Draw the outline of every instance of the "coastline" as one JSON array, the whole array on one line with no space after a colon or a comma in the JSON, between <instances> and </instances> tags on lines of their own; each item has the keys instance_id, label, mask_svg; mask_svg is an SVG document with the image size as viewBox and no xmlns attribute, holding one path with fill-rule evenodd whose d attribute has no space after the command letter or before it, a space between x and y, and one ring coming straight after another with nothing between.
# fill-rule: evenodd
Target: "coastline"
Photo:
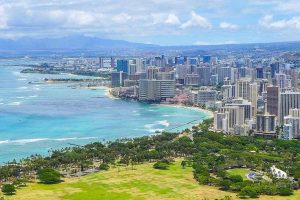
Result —
<instances>
[{"instance_id":1,"label":"coastline","mask_svg":"<svg viewBox=\"0 0 300 200\"><path fill-rule=\"evenodd\" d=\"M166 106L179 108L183 108L187 109L196 110L206 114L207 115L206 119L213 118L214 116L213 112L209 110L203 109L199 107L189 106L184 105L180 104L169 104L162 103L158 104L154 104L152 105L162 106Z\"/></svg>"},{"instance_id":2,"label":"coastline","mask_svg":"<svg viewBox=\"0 0 300 200\"><path fill-rule=\"evenodd\" d=\"M162 106L166 106L180 108L195 110L204 113L206 115L205 119L213 118L214 117L214 113L212 111L198 107L192 106L188 106L181 104L177 104L159 103L155 103L150 105ZM105 90L105 94L108 98L115 99L122 99L122 98L114 96L115 95L111 94L111 88L107 86L99 86L98 88L104 89ZM138 100L137 102L139 102Z\"/></svg>"}]
</instances>

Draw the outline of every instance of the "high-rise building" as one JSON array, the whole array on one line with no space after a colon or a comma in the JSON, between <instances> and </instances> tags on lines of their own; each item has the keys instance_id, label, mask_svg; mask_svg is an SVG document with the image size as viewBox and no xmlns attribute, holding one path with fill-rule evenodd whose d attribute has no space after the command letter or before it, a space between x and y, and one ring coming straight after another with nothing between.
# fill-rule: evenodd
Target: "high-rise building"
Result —
<instances>
[{"instance_id":1,"label":"high-rise building","mask_svg":"<svg viewBox=\"0 0 300 200\"><path fill-rule=\"evenodd\" d=\"M197 67L196 69L196 73L199 75L200 81L199 79L199 84L202 86L207 86L211 84L211 68L209 67Z\"/></svg>"},{"instance_id":2,"label":"high-rise building","mask_svg":"<svg viewBox=\"0 0 300 200\"><path fill-rule=\"evenodd\" d=\"M147 70L147 79L152 80L152 79L156 79L156 74L159 72L159 68L155 67L148 67Z\"/></svg>"},{"instance_id":3,"label":"high-rise building","mask_svg":"<svg viewBox=\"0 0 300 200\"><path fill-rule=\"evenodd\" d=\"M277 116L266 113L264 114L257 114L256 117L256 129L258 134L262 134L268 136L275 136L276 130L276 117Z\"/></svg>"},{"instance_id":4,"label":"high-rise building","mask_svg":"<svg viewBox=\"0 0 300 200\"><path fill-rule=\"evenodd\" d=\"M158 80L154 79L150 80L146 79L141 79L139 82L139 100L146 101L158 101L165 100L168 98L174 97L175 95L175 80Z\"/></svg>"},{"instance_id":5,"label":"high-rise building","mask_svg":"<svg viewBox=\"0 0 300 200\"><path fill-rule=\"evenodd\" d=\"M132 75L136 74L137 70L137 68L136 64L130 64L128 68L128 75Z\"/></svg>"},{"instance_id":6,"label":"high-rise building","mask_svg":"<svg viewBox=\"0 0 300 200\"><path fill-rule=\"evenodd\" d=\"M221 113L216 111L215 113L214 111L214 129L220 131L228 132L229 130L228 124L228 120L229 112Z\"/></svg>"},{"instance_id":7,"label":"high-rise building","mask_svg":"<svg viewBox=\"0 0 300 200\"><path fill-rule=\"evenodd\" d=\"M248 120L252 119L253 114L252 113L253 109L252 108L252 103L247 100L243 99L231 99L233 100L226 101L225 106L229 107L232 106L239 107L243 108L244 113L243 117L245 118L240 119L244 122L246 122L246 120Z\"/></svg>"},{"instance_id":8,"label":"high-rise building","mask_svg":"<svg viewBox=\"0 0 300 200\"><path fill-rule=\"evenodd\" d=\"M234 69L231 67L218 67L217 69L218 79L219 83L223 83L225 78L227 78L232 81L231 82L232 84L234 81Z\"/></svg>"},{"instance_id":9,"label":"high-rise building","mask_svg":"<svg viewBox=\"0 0 300 200\"><path fill-rule=\"evenodd\" d=\"M235 85L223 85L221 89L222 93L222 99L225 100L231 99L235 98Z\"/></svg>"},{"instance_id":10,"label":"high-rise building","mask_svg":"<svg viewBox=\"0 0 300 200\"><path fill-rule=\"evenodd\" d=\"M184 83L185 85L192 86L199 86L199 83L200 79L199 75L195 74L188 74L185 76Z\"/></svg>"},{"instance_id":11,"label":"high-rise building","mask_svg":"<svg viewBox=\"0 0 300 200\"><path fill-rule=\"evenodd\" d=\"M252 116L255 117L257 112L257 108L258 92L258 86L256 82L252 83L249 86L250 90L249 97L249 101L251 102L252 106Z\"/></svg>"},{"instance_id":12,"label":"high-rise building","mask_svg":"<svg viewBox=\"0 0 300 200\"><path fill-rule=\"evenodd\" d=\"M284 126L289 126L289 134L284 134L284 139L299 139L300 137L300 117L291 115L289 115L284 117ZM299 113L299 109L292 109L294 110L298 110L297 112Z\"/></svg>"},{"instance_id":13,"label":"high-rise building","mask_svg":"<svg viewBox=\"0 0 300 200\"><path fill-rule=\"evenodd\" d=\"M115 58L113 57L111 57L110 62L110 67L113 68L115 67Z\"/></svg>"},{"instance_id":14,"label":"high-rise building","mask_svg":"<svg viewBox=\"0 0 300 200\"><path fill-rule=\"evenodd\" d=\"M122 60L117 60L117 71L119 72L123 71L122 72L128 73L129 62L128 60L120 59Z\"/></svg>"},{"instance_id":15,"label":"high-rise building","mask_svg":"<svg viewBox=\"0 0 300 200\"><path fill-rule=\"evenodd\" d=\"M158 98L156 94L156 80L152 80L142 79L140 80L139 81L139 100L144 101L158 101Z\"/></svg>"},{"instance_id":16,"label":"high-rise building","mask_svg":"<svg viewBox=\"0 0 300 200\"><path fill-rule=\"evenodd\" d=\"M111 75L111 83L112 87L117 87L124 86L124 80L127 79L127 74L121 71L119 72L112 72Z\"/></svg>"},{"instance_id":17,"label":"high-rise building","mask_svg":"<svg viewBox=\"0 0 300 200\"><path fill-rule=\"evenodd\" d=\"M138 59L135 59L136 69L137 67L137 72L144 72L145 70L145 65L143 61L144 60L140 58L136 58Z\"/></svg>"},{"instance_id":18,"label":"high-rise building","mask_svg":"<svg viewBox=\"0 0 300 200\"><path fill-rule=\"evenodd\" d=\"M286 74L280 73L279 74L275 74L276 85L280 87L278 88L286 88L287 86L287 81Z\"/></svg>"},{"instance_id":19,"label":"high-rise building","mask_svg":"<svg viewBox=\"0 0 300 200\"><path fill-rule=\"evenodd\" d=\"M279 96L279 118L279 123L282 124L283 124L285 115L286 116L289 115L289 110L295 108L300 108L300 92L295 92L287 91L283 93L280 93Z\"/></svg>"},{"instance_id":20,"label":"high-rise building","mask_svg":"<svg viewBox=\"0 0 300 200\"><path fill-rule=\"evenodd\" d=\"M278 109L279 93L279 87L277 86L267 86L267 112L271 114L272 115L278 116Z\"/></svg>"},{"instance_id":21,"label":"high-rise building","mask_svg":"<svg viewBox=\"0 0 300 200\"><path fill-rule=\"evenodd\" d=\"M99 66L100 68L104 68L104 60L101 56L99 59Z\"/></svg>"},{"instance_id":22,"label":"high-rise building","mask_svg":"<svg viewBox=\"0 0 300 200\"><path fill-rule=\"evenodd\" d=\"M265 78L264 77L264 72L263 67L257 67L256 70L256 78L261 79Z\"/></svg>"},{"instance_id":23,"label":"high-rise building","mask_svg":"<svg viewBox=\"0 0 300 200\"><path fill-rule=\"evenodd\" d=\"M183 81L188 72L187 67L184 65L176 65L176 78L178 79L182 79Z\"/></svg>"},{"instance_id":24,"label":"high-rise building","mask_svg":"<svg viewBox=\"0 0 300 200\"><path fill-rule=\"evenodd\" d=\"M235 106L224 106L226 107L219 108L217 112L214 113L215 119L214 128L218 130L221 130L218 128L222 127L222 130L226 132L233 132L233 129L235 125L240 125L244 124L244 111L243 107ZM222 124L219 123L221 122Z\"/></svg>"},{"instance_id":25,"label":"high-rise building","mask_svg":"<svg viewBox=\"0 0 300 200\"><path fill-rule=\"evenodd\" d=\"M210 63L211 61L211 56L209 55L204 55L203 58L203 63Z\"/></svg>"},{"instance_id":26,"label":"high-rise building","mask_svg":"<svg viewBox=\"0 0 300 200\"><path fill-rule=\"evenodd\" d=\"M173 71L169 71L171 72L157 72L156 77L157 80L175 80L175 72Z\"/></svg>"},{"instance_id":27,"label":"high-rise building","mask_svg":"<svg viewBox=\"0 0 300 200\"><path fill-rule=\"evenodd\" d=\"M250 99L250 84L251 80L249 79L243 78L245 79L241 79L237 80L236 85L236 94L237 98Z\"/></svg>"},{"instance_id":28,"label":"high-rise building","mask_svg":"<svg viewBox=\"0 0 300 200\"><path fill-rule=\"evenodd\" d=\"M297 88L299 87L299 83L300 73L299 69L292 69L291 72L291 85L292 87Z\"/></svg>"},{"instance_id":29,"label":"high-rise building","mask_svg":"<svg viewBox=\"0 0 300 200\"><path fill-rule=\"evenodd\" d=\"M280 139L291 140L293 139L293 128L292 124L285 124L283 125L283 129L282 138Z\"/></svg>"},{"instance_id":30,"label":"high-rise building","mask_svg":"<svg viewBox=\"0 0 300 200\"><path fill-rule=\"evenodd\" d=\"M272 63L270 66L271 70L271 77L274 78L276 73L279 73L279 62L274 62L276 63Z\"/></svg>"},{"instance_id":31,"label":"high-rise building","mask_svg":"<svg viewBox=\"0 0 300 200\"><path fill-rule=\"evenodd\" d=\"M198 104L202 106L206 105L204 106L209 107L213 107L212 105L214 104L217 98L217 92L216 90L212 90L205 88L203 88L198 91Z\"/></svg>"}]
</instances>

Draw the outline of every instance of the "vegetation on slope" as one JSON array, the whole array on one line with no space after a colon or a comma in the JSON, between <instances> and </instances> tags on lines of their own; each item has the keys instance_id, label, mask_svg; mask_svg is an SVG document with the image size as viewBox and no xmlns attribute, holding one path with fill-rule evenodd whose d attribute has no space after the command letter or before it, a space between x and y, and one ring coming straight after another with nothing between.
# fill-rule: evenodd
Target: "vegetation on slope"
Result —
<instances>
[{"instance_id":1,"label":"vegetation on slope","mask_svg":"<svg viewBox=\"0 0 300 200\"><path fill-rule=\"evenodd\" d=\"M214 186L219 189L237 193L240 197L254 197L265 194L270 195L291 195L294 189L299 188L300 154L300 141L267 140L262 138L231 136L213 132L208 129L210 125L211 121L207 120L199 126L194 126L192 130L185 130L183 134L164 133L154 136L148 136L131 139L119 140L103 144L98 142L79 147L68 148L53 151L50 157L34 156L23 160L19 163L13 162L0 168L0 180L4 183L23 182L35 180L37 172L42 169L50 168L57 170L66 177L73 176L79 176L98 171L101 164L101 170L107 170L110 165L114 170L119 168L119 166L129 166L133 169L146 162L155 162L160 163L154 168L161 168L161 166L167 170L157 170L152 167L152 170L160 171L158 173L168 172L171 164L164 166L165 160L172 160L179 157L185 159L181 162L182 168L193 168L193 173L194 177L200 184L205 185ZM264 174L268 178L254 181L247 180L239 174L234 174L230 173L230 169L242 169L247 169ZM289 175L290 179L278 179L272 176L269 168L274 165L283 170ZM165 185L162 178L162 185Z\"/></svg>"}]
</instances>

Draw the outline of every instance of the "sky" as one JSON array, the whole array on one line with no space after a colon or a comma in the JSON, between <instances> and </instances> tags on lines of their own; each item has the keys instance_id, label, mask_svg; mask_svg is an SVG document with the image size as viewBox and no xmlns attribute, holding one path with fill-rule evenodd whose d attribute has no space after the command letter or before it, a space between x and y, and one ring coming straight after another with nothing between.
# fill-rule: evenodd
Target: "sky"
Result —
<instances>
[{"instance_id":1,"label":"sky","mask_svg":"<svg viewBox=\"0 0 300 200\"><path fill-rule=\"evenodd\" d=\"M300 0L0 0L0 38L16 39L21 37L44 38L54 38L72 35L84 35L102 38L126 40L128 41L164 45L200 45L223 44L267 42L292 41L300 41Z\"/></svg>"}]
</instances>

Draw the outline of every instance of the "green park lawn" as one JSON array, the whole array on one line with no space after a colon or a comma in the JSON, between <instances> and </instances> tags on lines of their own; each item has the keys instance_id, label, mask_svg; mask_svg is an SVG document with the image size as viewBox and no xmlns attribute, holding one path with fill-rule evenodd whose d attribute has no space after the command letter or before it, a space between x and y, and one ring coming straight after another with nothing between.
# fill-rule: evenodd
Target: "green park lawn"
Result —
<instances>
[{"instance_id":1,"label":"green park lawn","mask_svg":"<svg viewBox=\"0 0 300 200\"><path fill-rule=\"evenodd\" d=\"M248 180L246 176L250 171L249 169L241 168L234 168L236 169L231 169L227 170L228 174L231 175L240 175L244 180Z\"/></svg>"},{"instance_id":2,"label":"green park lawn","mask_svg":"<svg viewBox=\"0 0 300 200\"><path fill-rule=\"evenodd\" d=\"M174 199L178 199L182 200L187 199L193 199L197 200L223 198L226 196L231 196L233 200L237 198L235 193L221 191L214 187L200 185L193 179L192 170L191 168L182 169L179 160L175 164L170 166L169 170L157 170L152 167L153 163L144 164L132 167L125 167L113 168L107 171L93 174L78 178L68 178L62 183L53 185L31 184L24 188L18 190L16 195L8 197L6 195L5 200L55 200L60 199L83 200L141 200ZM279 200L288 199L293 200L300 199L300 191L297 191L296 194L290 197L264 197L259 199L268 200ZM238 173L236 169L233 173Z\"/></svg>"}]
</instances>

